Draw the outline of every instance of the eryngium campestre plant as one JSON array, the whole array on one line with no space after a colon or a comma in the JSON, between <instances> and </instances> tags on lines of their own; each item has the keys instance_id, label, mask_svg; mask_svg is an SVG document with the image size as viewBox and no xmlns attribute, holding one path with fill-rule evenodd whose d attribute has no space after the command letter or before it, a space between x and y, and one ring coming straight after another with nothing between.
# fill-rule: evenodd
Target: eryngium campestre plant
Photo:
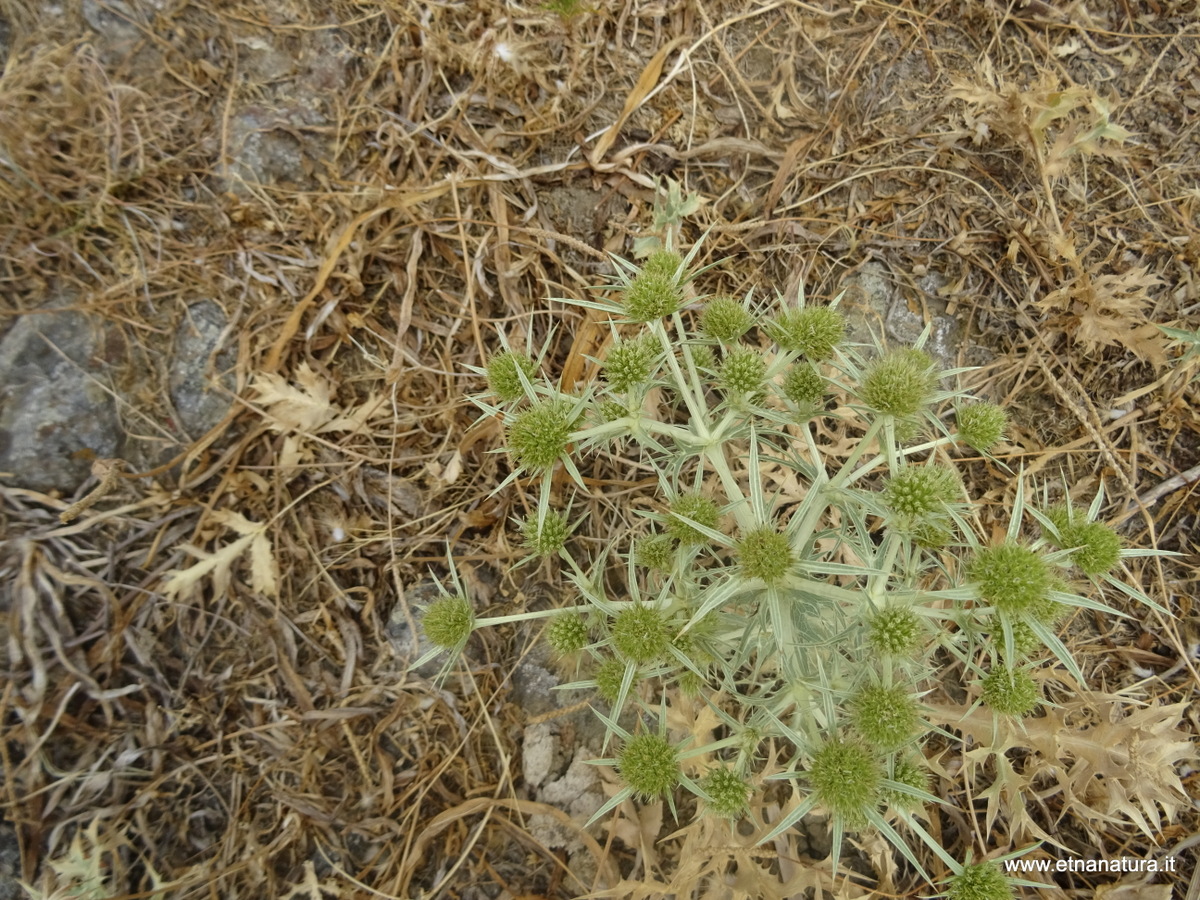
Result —
<instances>
[{"instance_id":1,"label":"eryngium campestre plant","mask_svg":"<svg viewBox=\"0 0 1200 900\"><path fill-rule=\"evenodd\" d=\"M573 302L605 317L617 338L594 383L564 389L549 371L516 394L511 375L530 370L514 356L487 373L511 403L474 402L504 426L512 473L499 490L532 480L538 499L521 536L532 553L554 552L569 583L567 607L483 619L426 617L441 642L495 622L555 616L547 636L558 653L578 654L583 687L592 688L616 756L606 759L627 783L596 815L633 796L673 800L678 789L694 792L708 814L730 818L757 809L752 792L766 758L787 762L770 777L796 779L803 800L770 826L765 841L819 808L833 813L835 861L846 829L877 828L892 842L904 840L884 816L905 815L906 831L945 861L947 853L908 811L932 800L920 759L928 727L916 699L938 688L941 664L978 674L975 695L998 715L1023 716L1039 701L1031 670L1047 660L1084 679L1052 627L1071 605L1106 610L1098 598L1073 595L1066 579L1077 571L1115 585L1114 533L1093 524L1098 510L1030 509L1019 477L1007 535L997 541L971 506L953 459L972 456L1001 437L1004 412L957 391L921 346L868 353L841 344L845 324L835 304L719 298L684 309L684 286L697 287L690 265L699 248L685 258L664 249L641 268L622 260L610 297ZM571 538L554 511L569 502L572 483L593 509L604 481L584 479L589 459L629 458L659 487L655 497L616 501L632 515L623 532L581 521ZM700 747L669 731L684 690L725 723L727 737ZM951 888L963 896L993 887L957 862ZM828 395L837 401L836 419L820 422ZM945 424L951 407L959 409L957 431ZM1154 605L1128 584L1123 593Z\"/></svg>"}]
</instances>

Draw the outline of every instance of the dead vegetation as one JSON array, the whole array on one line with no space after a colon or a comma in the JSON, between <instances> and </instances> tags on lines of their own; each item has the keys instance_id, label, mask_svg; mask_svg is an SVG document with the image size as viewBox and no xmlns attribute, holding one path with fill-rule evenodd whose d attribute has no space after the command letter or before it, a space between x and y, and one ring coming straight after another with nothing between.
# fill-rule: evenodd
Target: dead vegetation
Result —
<instances>
[{"instance_id":1,"label":"dead vegetation","mask_svg":"<svg viewBox=\"0 0 1200 900\"><path fill-rule=\"evenodd\" d=\"M528 509L521 484L492 496L508 465L462 395L482 386L468 369L496 350L498 327L513 345L545 343L568 384L586 380L605 335L591 320L546 297L583 296L611 277L606 252L628 255L687 198L686 240L705 234L706 291L848 295L878 334L882 327L859 276L872 263L895 306L959 320L978 393L1009 405L1016 423L1001 462L1083 497L1106 485L1104 520L1121 523L1128 544L1181 552L1173 561L1131 560L1133 580L1173 614L1109 621L1081 613L1065 629L1093 693L1074 693L1066 675L1048 688L1061 705L1016 734L947 713L964 697L934 697L946 723L977 743L930 746L949 809L928 811L931 829L956 856L999 854L1046 837L1083 856L1179 857L1177 876L1128 876L1108 897L1184 898L1198 853L1197 762L1196 467L1200 460L1195 371L1155 326L1199 328L1200 11L1194 1L1042 2L576 4L570 14L502 2L271 4L80 0L39 15L0 0L0 315L5 325L64 306L116 330L125 350L103 360L102 376L120 398L130 460L56 495L27 489L17 471L0 481L0 575L6 628L0 715L4 813L19 843L20 875L45 897L573 897L592 891L623 897L923 896L927 888L876 839L864 836L849 874L789 837L765 847L706 821L677 830L657 809L628 809L581 842L595 863L586 878L531 834L530 817L544 813L579 831L563 813L529 798L519 764L525 716L508 677L529 636L506 632L474 638L462 673L442 688L404 669L416 601L453 554L480 613L551 603L564 586L554 568L512 570L521 552L508 522ZM180 434L164 376L170 336L190 304L208 298L222 307L236 380L229 412L203 434ZM580 542L620 540L649 492L628 460L601 459L586 473L594 490ZM972 490L1003 523L1015 481L1001 465L971 463ZM1098 896L1115 877L1071 874L1037 896ZM1012 749L999 760L978 750L993 739Z\"/></svg>"}]
</instances>

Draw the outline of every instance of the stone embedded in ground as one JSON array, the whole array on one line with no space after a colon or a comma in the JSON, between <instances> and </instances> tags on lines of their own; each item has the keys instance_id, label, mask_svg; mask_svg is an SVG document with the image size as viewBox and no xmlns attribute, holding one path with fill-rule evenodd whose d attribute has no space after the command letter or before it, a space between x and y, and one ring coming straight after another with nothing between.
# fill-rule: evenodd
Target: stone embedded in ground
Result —
<instances>
[{"instance_id":1,"label":"stone embedded in ground","mask_svg":"<svg viewBox=\"0 0 1200 900\"><path fill-rule=\"evenodd\" d=\"M188 439L198 439L220 422L231 406L230 394L236 389L236 379L232 371L237 358L234 343L225 336L225 346L221 344L228 321L221 307L210 300L191 304L176 331L173 349L169 361L168 382L171 401L178 416L179 424Z\"/></svg>"}]
</instances>

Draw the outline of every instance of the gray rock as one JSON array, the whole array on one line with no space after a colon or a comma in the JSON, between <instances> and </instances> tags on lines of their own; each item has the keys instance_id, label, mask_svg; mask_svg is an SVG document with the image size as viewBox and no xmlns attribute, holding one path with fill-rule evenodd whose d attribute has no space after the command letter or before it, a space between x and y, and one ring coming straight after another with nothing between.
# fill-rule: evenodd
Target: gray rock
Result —
<instances>
[{"instance_id":1,"label":"gray rock","mask_svg":"<svg viewBox=\"0 0 1200 900\"><path fill-rule=\"evenodd\" d=\"M118 455L123 433L110 389L112 364L124 357L124 342L118 330L79 312L64 309L39 311L22 317L0 341L0 472L14 484L36 490L73 490L90 475L90 456L111 457Z\"/></svg>"},{"instance_id":2,"label":"gray rock","mask_svg":"<svg viewBox=\"0 0 1200 900\"><path fill-rule=\"evenodd\" d=\"M936 275L927 275L917 285L921 292L923 303L915 310L882 264L869 260L846 278L843 285L847 290L847 298L840 307L847 318L851 341L870 345L882 335L888 348L912 346L927 325L923 311L928 310L933 330L924 348L942 365L948 368L957 365L957 356L961 340L961 326L956 318L946 313L947 302L936 294L941 284Z\"/></svg>"},{"instance_id":3,"label":"gray rock","mask_svg":"<svg viewBox=\"0 0 1200 900\"><path fill-rule=\"evenodd\" d=\"M222 350L221 344L228 322L223 310L213 301L203 301L190 305L176 332L168 373L170 398L177 414L180 427L189 439L198 438L219 423L232 405L228 395L236 389L236 379L232 371L237 352L227 339Z\"/></svg>"}]
</instances>

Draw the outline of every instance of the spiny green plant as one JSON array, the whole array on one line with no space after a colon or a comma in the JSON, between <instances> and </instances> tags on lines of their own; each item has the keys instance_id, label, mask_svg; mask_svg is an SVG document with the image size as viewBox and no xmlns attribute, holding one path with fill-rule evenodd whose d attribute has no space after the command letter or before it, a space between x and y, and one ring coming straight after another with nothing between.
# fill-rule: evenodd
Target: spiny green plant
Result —
<instances>
[{"instance_id":1,"label":"spiny green plant","mask_svg":"<svg viewBox=\"0 0 1200 900\"><path fill-rule=\"evenodd\" d=\"M546 353L520 355L507 346L477 372L488 378L489 393L473 399L484 415L502 423L511 470L498 491L521 479L537 484L537 506L519 528L530 554L557 556L577 600L565 608L476 619L459 584L425 613L425 629L436 648L458 649L475 627L548 617L547 637L555 652L579 659L584 679L563 687L595 689L614 756L597 762L615 767L626 786L597 812L597 818L630 797L674 799L679 789L697 795L705 812L726 819L752 814L754 795L765 789L762 746L772 742L787 764L769 778L795 781L803 799L775 821L758 824L762 841L770 840L816 809L832 815L836 861L846 830L876 828L920 872L920 862L895 823L929 847L952 873L948 896L991 897L1011 888L988 868L955 861L915 817L932 802L920 748L933 728L922 718L920 698L947 664L969 673L976 697L997 715L1024 716L1040 702L1032 670L1048 661L1084 678L1052 626L1072 606L1112 612L1102 601L1070 589L1072 575L1153 606L1149 599L1114 575L1127 551L1098 520L1100 497L1085 511L1028 502L1026 480L1018 475L1007 533L998 541L977 521L955 466L956 453L982 454L1003 438L1007 417L1000 407L969 398L952 384L960 370L941 371L922 345L888 351L847 345L838 300L819 306L797 298L696 298L698 245L684 257L671 248L670 236L639 265L617 258L618 278L599 299L564 300L606 318L619 333L592 384L570 391L544 377ZM634 455L658 484L660 505L594 555L571 537L553 484L570 483L589 494L579 465L600 452ZM669 739L667 709L675 691L688 692L726 724L726 736L699 747ZM850 453L831 457L813 425L830 395L839 398L839 426L854 439ZM786 477L803 487L798 495L774 490ZM957 408L957 426L946 425L941 410Z\"/></svg>"}]
</instances>

